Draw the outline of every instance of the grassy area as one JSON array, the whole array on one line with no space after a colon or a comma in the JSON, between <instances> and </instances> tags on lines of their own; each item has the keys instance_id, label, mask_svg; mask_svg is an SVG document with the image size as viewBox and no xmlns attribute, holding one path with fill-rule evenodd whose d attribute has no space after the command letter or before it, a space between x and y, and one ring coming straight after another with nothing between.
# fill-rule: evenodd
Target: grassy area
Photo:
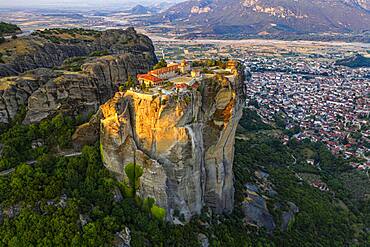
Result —
<instances>
[{"instance_id":1,"label":"grassy area","mask_svg":"<svg viewBox=\"0 0 370 247\"><path fill-rule=\"evenodd\" d=\"M64 61L62 67L61 65L61 69L73 72L76 72L81 71L81 67L85 62L87 57L71 57L73 58L69 58Z\"/></svg>"},{"instance_id":2,"label":"grassy area","mask_svg":"<svg viewBox=\"0 0 370 247\"><path fill-rule=\"evenodd\" d=\"M13 40L13 39L0 44L0 48L1 58L2 59L4 63L11 61L15 56L18 56L29 53L35 50L34 47L41 44L39 41L28 39L23 37Z\"/></svg>"},{"instance_id":3,"label":"grassy area","mask_svg":"<svg viewBox=\"0 0 370 247\"><path fill-rule=\"evenodd\" d=\"M87 42L91 42L101 35L101 31L82 29L83 28L62 29L56 28L54 29L48 29L35 31L35 32L31 34L34 36L38 36L46 39L54 43L60 43L69 42L74 43L82 41Z\"/></svg>"},{"instance_id":4,"label":"grassy area","mask_svg":"<svg viewBox=\"0 0 370 247\"><path fill-rule=\"evenodd\" d=\"M0 91L2 90L6 90L10 88L11 88L11 86L15 85L15 83L12 79L11 81L11 78L1 78L0 81Z\"/></svg>"}]
</instances>

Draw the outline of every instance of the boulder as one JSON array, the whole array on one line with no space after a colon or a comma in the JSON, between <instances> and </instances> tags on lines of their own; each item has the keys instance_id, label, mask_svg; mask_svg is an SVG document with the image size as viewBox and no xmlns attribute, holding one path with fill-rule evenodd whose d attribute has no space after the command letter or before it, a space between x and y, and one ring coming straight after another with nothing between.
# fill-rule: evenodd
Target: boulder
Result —
<instances>
[{"instance_id":1,"label":"boulder","mask_svg":"<svg viewBox=\"0 0 370 247\"><path fill-rule=\"evenodd\" d=\"M22 207L18 204L14 204L16 205L12 205L9 207L4 209L2 214L6 216L11 219L19 215L21 208Z\"/></svg>"},{"instance_id":2,"label":"boulder","mask_svg":"<svg viewBox=\"0 0 370 247\"><path fill-rule=\"evenodd\" d=\"M201 247L209 247L209 240L207 236L201 233L199 234L198 235L198 240L201 244Z\"/></svg>"},{"instance_id":3,"label":"boulder","mask_svg":"<svg viewBox=\"0 0 370 247\"><path fill-rule=\"evenodd\" d=\"M281 222L281 227L282 231L287 231L289 227L289 226L294 220L294 216L299 212L299 208L293 203L292 202L288 202L289 210L283 212L281 216L282 224Z\"/></svg>"},{"instance_id":4,"label":"boulder","mask_svg":"<svg viewBox=\"0 0 370 247\"><path fill-rule=\"evenodd\" d=\"M258 193L259 191L260 193L260 190L258 186L256 184L252 183L249 182L249 183L244 184L244 186L247 190Z\"/></svg>"},{"instance_id":5,"label":"boulder","mask_svg":"<svg viewBox=\"0 0 370 247\"><path fill-rule=\"evenodd\" d=\"M118 232L115 234L115 238L113 244L113 246L118 247L130 247L131 245L131 232L129 228L128 227L124 227L122 231Z\"/></svg>"},{"instance_id":6,"label":"boulder","mask_svg":"<svg viewBox=\"0 0 370 247\"><path fill-rule=\"evenodd\" d=\"M117 187L115 187L113 191L113 198L115 202L119 202L123 200L123 196L119 188Z\"/></svg>"},{"instance_id":7,"label":"boulder","mask_svg":"<svg viewBox=\"0 0 370 247\"><path fill-rule=\"evenodd\" d=\"M244 220L246 224L261 227L265 227L268 232L272 232L276 227L273 217L267 208L266 201L264 198L256 193L248 193L248 196L242 204L242 210L245 216Z\"/></svg>"}]
</instances>

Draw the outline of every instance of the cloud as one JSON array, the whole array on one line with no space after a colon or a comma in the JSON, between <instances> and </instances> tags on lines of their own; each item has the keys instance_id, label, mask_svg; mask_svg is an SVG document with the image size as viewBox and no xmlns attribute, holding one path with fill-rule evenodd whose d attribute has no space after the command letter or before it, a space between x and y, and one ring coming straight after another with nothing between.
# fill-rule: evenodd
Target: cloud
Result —
<instances>
[{"instance_id":1,"label":"cloud","mask_svg":"<svg viewBox=\"0 0 370 247\"><path fill-rule=\"evenodd\" d=\"M82 6L80 7L88 6L92 8L102 6L116 6L133 5L138 3L149 4L153 4L159 1L153 0L143 0L139 1L131 0L64 0L55 1L51 0L0 0L0 7L28 7L26 8L32 7L36 8L41 7L52 7L58 6L69 7ZM174 1L170 0L168 1Z\"/></svg>"}]
</instances>

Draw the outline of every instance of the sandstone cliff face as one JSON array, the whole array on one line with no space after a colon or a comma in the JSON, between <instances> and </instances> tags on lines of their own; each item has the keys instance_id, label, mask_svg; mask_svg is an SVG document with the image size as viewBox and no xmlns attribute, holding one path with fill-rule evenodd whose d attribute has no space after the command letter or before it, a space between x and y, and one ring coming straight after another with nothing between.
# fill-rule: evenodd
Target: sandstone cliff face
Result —
<instances>
[{"instance_id":1,"label":"sandstone cliff face","mask_svg":"<svg viewBox=\"0 0 370 247\"><path fill-rule=\"evenodd\" d=\"M48 43L40 49L18 57L11 63L0 65L0 74L16 74L20 71L26 70L36 67L50 67L61 64L66 57L86 54L85 49L92 50L103 50L108 47L113 55L96 58L87 58L81 72L74 72L45 69L39 69L21 74L17 76L0 78L0 123L7 123L13 118L20 105L26 105L28 110L24 123L35 123L58 112L63 112L74 115L86 115L97 110L100 105L112 97L117 88L117 83L124 82L131 76L135 77L137 73L143 73L149 70L157 61L153 45L148 37L138 34L132 29L127 30L114 30L103 32L99 38L84 48L67 48L62 45ZM5 68L11 68L16 72L12 73L5 72ZM31 60L24 60L25 56L34 56ZM43 52L48 48L52 49L46 53ZM69 50L65 53L59 49ZM23 61L31 61L25 65ZM40 55L43 60L37 59Z\"/></svg>"},{"instance_id":2,"label":"sandstone cliff face","mask_svg":"<svg viewBox=\"0 0 370 247\"><path fill-rule=\"evenodd\" d=\"M55 77L57 73L54 72L48 69L39 69L32 71L30 71L20 76L12 77L0 78L0 123L7 123L15 116L18 111L20 106L27 104L28 97L34 93L38 88L47 83L50 79Z\"/></svg>"},{"instance_id":3,"label":"sandstone cliff face","mask_svg":"<svg viewBox=\"0 0 370 247\"><path fill-rule=\"evenodd\" d=\"M83 71L78 73L65 72L61 75L42 86L32 94L28 101L28 109L24 123L31 123L38 122L58 112L64 112L73 115L79 115L77 114L87 115L90 113L96 112L100 105L106 102L113 95L117 88L117 83L126 81L130 75L134 77L138 73L143 73L152 67L154 63L154 59L148 60L145 54L124 54L120 55L101 57L82 66Z\"/></svg>"},{"instance_id":4,"label":"sandstone cliff face","mask_svg":"<svg viewBox=\"0 0 370 247\"><path fill-rule=\"evenodd\" d=\"M132 27L126 30L109 30L102 32L96 37L92 37L91 40L77 40L60 42L58 43L52 42L43 37L33 36L21 37L17 40L12 40L10 44L6 44L6 48L10 48L15 49L14 54L3 64L0 63L0 77L17 75L26 71L38 68L53 68L61 65L66 58L86 56L95 51L107 51L111 54L136 53L145 54L149 60L155 58L154 49L152 42L146 35L138 34ZM8 52L0 50L4 55Z\"/></svg>"},{"instance_id":5,"label":"sandstone cliff face","mask_svg":"<svg viewBox=\"0 0 370 247\"><path fill-rule=\"evenodd\" d=\"M115 173L121 179L125 178L124 165L134 161L144 169L144 173L140 180L141 185L138 192L143 198L150 197L155 198L157 204L167 210L167 220L174 220L173 215L175 208L188 219L195 214L199 214L204 206L210 207L217 213L232 212L234 197L233 177L234 137L238 122L242 114L244 76L242 71L239 71L236 82L232 83L220 78L206 79L202 82L200 89L167 96L151 96L129 91L125 93L116 93L113 99L101 106L100 111L102 117L100 131L100 138L103 160L108 169Z\"/></svg>"}]
</instances>

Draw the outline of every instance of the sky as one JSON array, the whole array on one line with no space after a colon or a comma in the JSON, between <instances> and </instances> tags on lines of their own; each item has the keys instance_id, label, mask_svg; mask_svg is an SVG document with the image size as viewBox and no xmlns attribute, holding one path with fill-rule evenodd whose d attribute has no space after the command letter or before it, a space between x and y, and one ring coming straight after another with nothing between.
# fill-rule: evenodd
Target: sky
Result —
<instances>
[{"instance_id":1,"label":"sky","mask_svg":"<svg viewBox=\"0 0 370 247\"><path fill-rule=\"evenodd\" d=\"M117 0L0 0L0 7L24 7L28 8L33 7L33 8L48 7L54 7L58 6L67 7L85 7L83 6L94 8L100 7L132 5L138 4L139 3L143 4L148 5L160 2L162 1L157 0ZM179 2L179 0L163 0L170 2Z\"/></svg>"}]
</instances>

